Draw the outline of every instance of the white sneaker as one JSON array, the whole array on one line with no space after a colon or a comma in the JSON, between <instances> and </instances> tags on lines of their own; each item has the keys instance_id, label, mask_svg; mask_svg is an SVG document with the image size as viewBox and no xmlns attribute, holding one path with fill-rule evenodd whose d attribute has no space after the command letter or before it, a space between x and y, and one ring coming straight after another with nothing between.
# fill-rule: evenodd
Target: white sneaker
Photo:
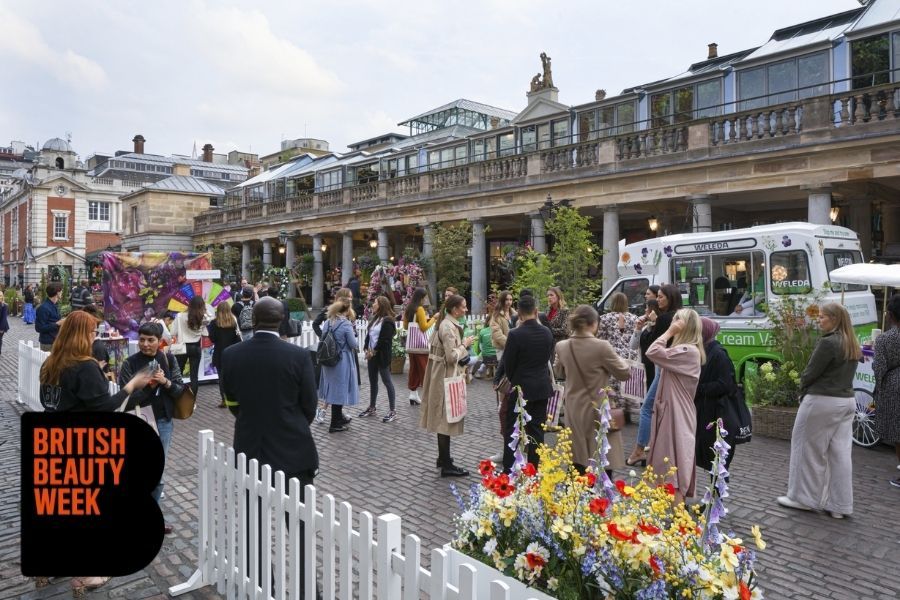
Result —
<instances>
[{"instance_id":1,"label":"white sneaker","mask_svg":"<svg viewBox=\"0 0 900 600\"><path fill-rule=\"evenodd\" d=\"M809 511L811 508L796 501L795 501L787 496L781 496L777 498L777 503L782 506L799 510Z\"/></svg>"},{"instance_id":2,"label":"white sneaker","mask_svg":"<svg viewBox=\"0 0 900 600\"><path fill-rule=\"evenodd\" d=\"M832 518L837 519L844 519L845 517L843 514L831 511L828 511L828 513Z\"/></svg>"},{"instance_id":3,"label":"white sneaker","mask_svg":"<svg viewBox=\"0 0 900 600\"><path fill-rule=\"evenodd\" d=\"M320 407L321 408L317 408L315 418L315 422L319 424L324 424L325 420L325 409Z\"/></svg>"}]
</instances>

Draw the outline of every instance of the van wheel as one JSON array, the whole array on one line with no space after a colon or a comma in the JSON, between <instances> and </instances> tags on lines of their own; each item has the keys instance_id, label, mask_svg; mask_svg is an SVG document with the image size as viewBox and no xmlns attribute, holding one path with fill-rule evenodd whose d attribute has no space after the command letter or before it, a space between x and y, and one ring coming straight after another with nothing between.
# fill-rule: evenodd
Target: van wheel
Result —
<instances>
[{"instance_id":1,"label":"van wheel","mask_svg":"<svg viewBox=\"0 0 900 600\"><path fill-rule=\"evenodd\" d=\"M853 422L853 442L859 446L869 448L876 446L880 442L880 437L875 426L875 403L873 395L867 390L859 388L855 388L854 394L856 405Z\"/></svg>"}]
</instances>

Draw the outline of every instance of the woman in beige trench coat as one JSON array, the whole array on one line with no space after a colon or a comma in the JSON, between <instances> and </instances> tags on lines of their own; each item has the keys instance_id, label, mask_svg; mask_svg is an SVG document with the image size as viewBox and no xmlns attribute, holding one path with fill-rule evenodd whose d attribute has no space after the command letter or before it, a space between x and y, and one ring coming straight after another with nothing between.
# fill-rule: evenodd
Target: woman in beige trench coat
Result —
<instances>
[{"instance_id":1,"label":"woman in beige trench coat","mask_svg":"<svg viewBox=\"0 0 900 600\"><path fill-rule=\"evenodd\" d=\"M575 308L569 315L570 338L557 343L554 371L557 376L565 379L565 396L564 401L566 424L572 431L573 462L577 470L583 472L597 451L596 434L598 425L599 391L608 385L610 375L620 380L627 380L630 373L629 364L617 354L610 343L596 337L598 326L598 314L592 306L582 305ZM624 448L620 431L608 432L607 437L610 447L607 457L610 469L624 469Z\"/></svg>"},{"instance_id":2,"label":"woman in beige trench coat","mask_svg":"<svg viewBox=\"0 0 900 600\"><path fill-rule=\"evenodd\" d=\"M450 453L450 437L462 435L464 419L454 423L447 423L444 393L444 379L459 374L464 369L457 364L462 359L468 356L468 348L473 343L474 337L462 337L463 328L459 321L467 312L466 301L462 296L452 295L446 301L437 324L437 330L432 337L422 391L422 405L420 425L429 432L438 434L438 458L437 465L441 470L441 477L466 476L468 471L454 465Z\"/></svg>"}]
</instances>

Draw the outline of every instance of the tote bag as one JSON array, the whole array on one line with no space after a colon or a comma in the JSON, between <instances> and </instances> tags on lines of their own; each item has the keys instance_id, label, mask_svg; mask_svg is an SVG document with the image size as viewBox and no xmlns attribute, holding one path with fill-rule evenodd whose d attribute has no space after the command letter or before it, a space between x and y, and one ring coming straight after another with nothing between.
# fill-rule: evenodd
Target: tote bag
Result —
<instances>
[{"instance_id":1,"label":"tote bag","mask_svg":"<svg viewBox=\"0 0 900 600\"><path fill-rule=\"evenodd\" d=\"M408 325L406 340L406 350L423 351L427 351L429 347L427 332L423 332L415 322L410 322Z\"/></svg>"},{"instance_id":2,"label":"tote bag","mask_svg":"<svg viewBox=\"0 0 900 600\"><path fill-rule=\"evenodd\" d=\"M467 415L467 391L465 375L461 374L449 377L443 379L446 416L448 423L455 423L460 421Z\"/></svg>"}]
</instances>

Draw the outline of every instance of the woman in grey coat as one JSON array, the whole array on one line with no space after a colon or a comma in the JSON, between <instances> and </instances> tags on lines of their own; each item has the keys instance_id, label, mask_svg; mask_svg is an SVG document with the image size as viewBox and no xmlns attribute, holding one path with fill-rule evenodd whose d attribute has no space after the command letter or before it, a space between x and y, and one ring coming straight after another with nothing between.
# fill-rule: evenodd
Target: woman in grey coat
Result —
<instances>
[{"instance_id":1,"label":"woman in grey coat","mask_svg":"<svg viewBox=\"0 0 900 600\"><path fill-rule=\"evenodd\" d=\"M322 365L319 386L319 397L327 404L331 405L331 420L329 433L341 432L349 429L343 415L343 406L353 406L358 403L359 389L356 355L358 351L358 345L353 325L355 314L351 305L351 301L345 298L339 298L328 308L326 320L322 327L323 337L332 331L340 353L340 358L335 366Z\"/></svg>"},{"instance_id":2,"label":"woman in grey coat","mask_svg":"<svg viewBox=\"0 0 900 600\"><path fill-rule=\"evenodd\" d=\"M821 308L818 320L821 336L801 377L801 402L792 432L789 474L787 495L776 499L781 506L802 510L825 510L834 518L839 519L852 513L853 503L851 450L852 446L852 420L856 408L852 383L862 353L847 310L841 304L829 303Z\"/></svg>"}]
</instances>

